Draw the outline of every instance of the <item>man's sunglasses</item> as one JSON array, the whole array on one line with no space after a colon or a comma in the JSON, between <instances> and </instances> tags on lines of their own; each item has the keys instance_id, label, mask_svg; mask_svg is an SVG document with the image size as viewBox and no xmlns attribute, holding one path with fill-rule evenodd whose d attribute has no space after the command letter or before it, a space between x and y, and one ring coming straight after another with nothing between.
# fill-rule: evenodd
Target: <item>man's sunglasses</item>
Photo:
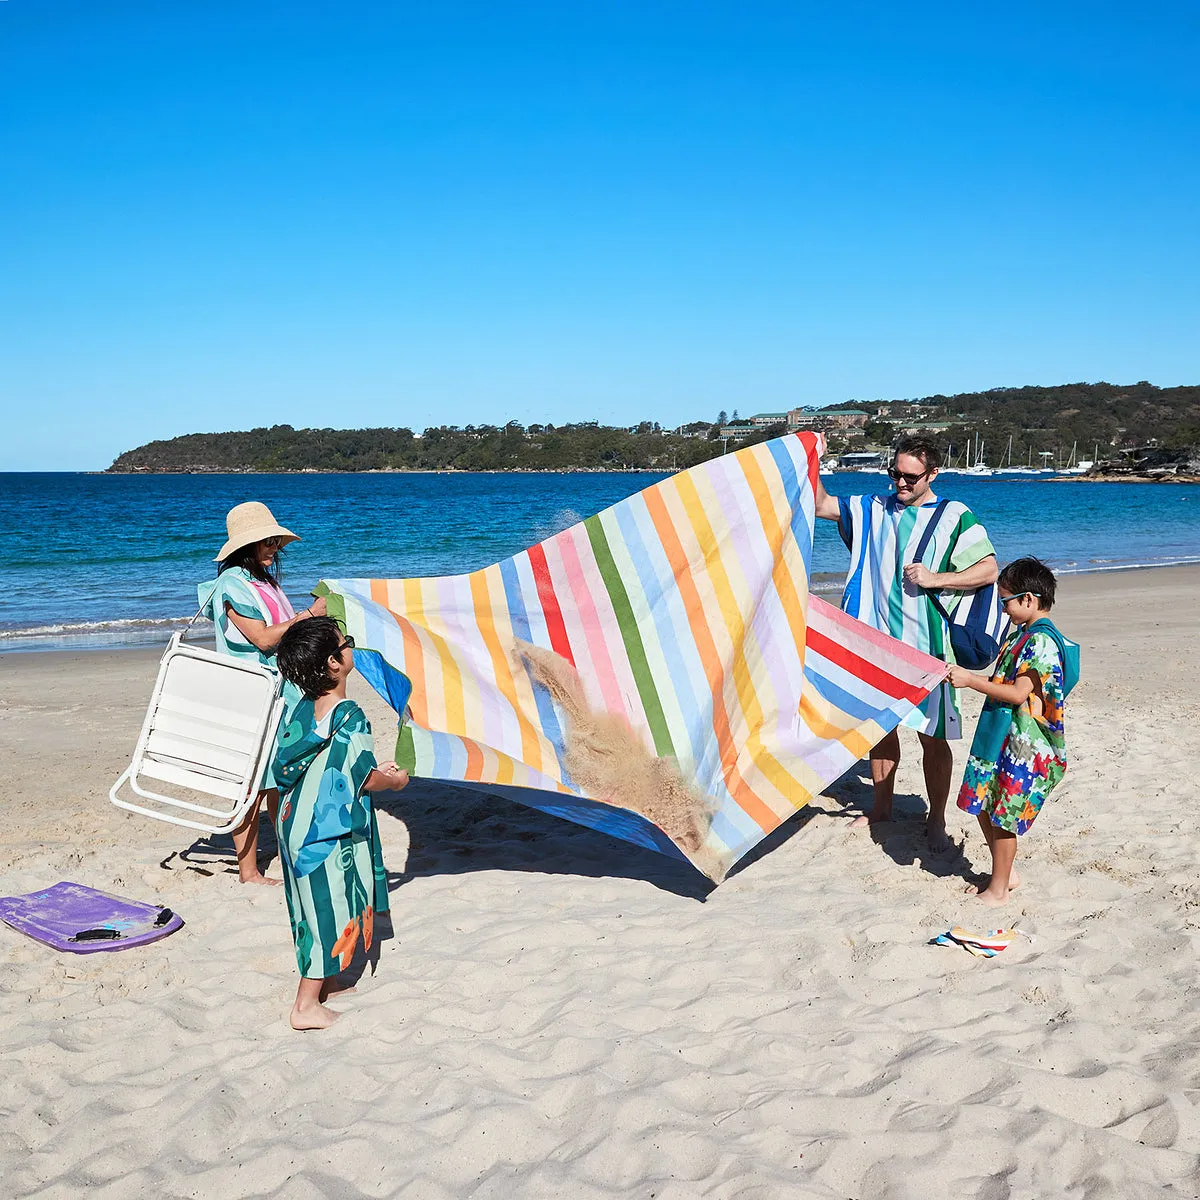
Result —
<instances>
[{"instance_id":1,"label":"man's sunglasses","mask_svg":"<svg viewBox=\"0 0 1200 1200\"><path fill-rule=\"evenodd\" d=\"M338 647L335 653L335 656L339 656L346 648L355 649L355 641L352 635L346 635L346 637Z\"/></svg>"},{"instance_id":2,"label":"man's sunglasses","mask_svg":"<svg viewBox=\"0 0 1200 1200\"><path fill-rule=\"evenodd\" d=\"M923 472L916 474L901 472L894 468L889 468L887 472L888 476L895 482L903 481L910 487L914 486L922 479L931 474L929 469Z\"/></svg>"},{"instance_id":3,"label":"man's sunglasses","mask_svg":"<svg viewBox=\"0 0 1200 1200\"><path fill-rule=\"evenodd\" d=\"M1000 602L1004 608L1011 602L1023 599L1026 596L1032 596L1036 598L1041 598L1041 594L1030 591L1026 591L1005 597L1002 597Z\"/></svg>"}]
</instances>

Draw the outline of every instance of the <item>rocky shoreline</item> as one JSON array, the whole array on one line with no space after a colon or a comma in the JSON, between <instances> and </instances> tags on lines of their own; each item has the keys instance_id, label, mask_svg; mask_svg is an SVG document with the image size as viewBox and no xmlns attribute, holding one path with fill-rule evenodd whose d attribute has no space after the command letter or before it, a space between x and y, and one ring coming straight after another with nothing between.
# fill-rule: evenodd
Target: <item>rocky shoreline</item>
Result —
<instances>
[{"instance_id":1,"label":"rocky shoreline","mask_svg":"<svg viewBox=\"0 0 1200 1200\"><path fill-rule=\"evenodd\" d=\"M1105 483L1139 483L1194 484L1200 483L1200 474L1179 472L1168 470L1157 470L1143 473L1125 472L1101 472L1072 476L1052 477L1049 482L1062 483L1094 482Z\"/></svg>"}]
</instances>

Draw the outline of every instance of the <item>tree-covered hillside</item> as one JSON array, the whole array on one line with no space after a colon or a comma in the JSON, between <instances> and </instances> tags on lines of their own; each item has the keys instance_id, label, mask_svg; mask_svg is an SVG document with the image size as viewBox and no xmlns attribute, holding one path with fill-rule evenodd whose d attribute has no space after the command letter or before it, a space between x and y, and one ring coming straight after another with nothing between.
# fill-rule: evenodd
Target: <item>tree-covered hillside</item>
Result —
<instances>
[{"instance_id":1,"label":"tree-covered hillside","mask_svg":"<svg viewBox=\"0 0 1200 1200\"><path fill-rule=\"evenodd\" d=\"M212 471L512 470L569 470L672 469L688 467L721 452L721 442L663 432L648 421L633 430L601 426L594 422L556 427L533 425L527 429L514 422L504 426L431 427L418 436L405 427L355 430L297 429L284 425L241 432L189 435L151 443L117 457L109 471L207 472Z\"/></svg>"},{"instance_id":2,"label":"tree-covered hillside","mask_svg":"<svg viewBox=\"0 0 1200 1200\"><path fill-rule=\"evenodd\" d=\"M877 415L865 433L886 444L896 429L923 421L945 426L938 434L958 455L976 434L986 442L986 461L995 466L1012 438L1012 461L1025 462L1031 454L1035 465L1042 450L1064 459L1077 442L1080 457L1091 457L1097 445L1100 459L1119 457L1119 451L1155 444L1170 451L1200 446L1200 386L1159 388L1145 381L1130 385L1076 383L1049 387L998 388L983 392L857 405Z\"/></svg>"},{"instance_id":3,"label":"tree-covered hillside","mask_svg":"<svg viewBox=\"0 0 1200 1200\"><path fill-rule=\"evenodd\" d=\"M632 429L603 426L593 421L567 425L438 426L417 434L407 428L347 430L292 428L289 424L231 433L192 434L148 444L120 455L108 470L174 472L425 470L670 470L686 468L722 452L726 444L718 437L719 423L693 422L677 434L648 421ZM1153 445L1168 453L1200 447L1200 386L1161 388L1142 381L1128 386L1105 383L994 389L984 392L906 400L855 402L872 417L864 430L829 430L830 450L888 447L906 428L927 428L958 457L976 436L986 444L986 461L995 466L1012 441L1012 462L1039 461L1043 451L1063 463L1077 442L1079 458L1090 457L1098 445L1100 460L1121 460L1120 451ZM728 445L744 445L784 432L781 425L760 429L751 438Z\"/></svg>"}]
</instances>

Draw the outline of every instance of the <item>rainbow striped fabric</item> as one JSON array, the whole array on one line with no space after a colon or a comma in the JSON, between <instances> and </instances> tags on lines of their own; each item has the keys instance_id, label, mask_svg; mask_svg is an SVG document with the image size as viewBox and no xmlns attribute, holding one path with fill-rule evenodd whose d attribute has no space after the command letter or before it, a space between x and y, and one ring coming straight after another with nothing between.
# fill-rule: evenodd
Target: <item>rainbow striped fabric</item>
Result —
<instances>
[{"instance_id":1,"label":"rainbow striped fabric","mask_svg":"<svg viewBox=\"0 0 1200 1200\"><path fill-rule=\"evenodd\" d=\"M396 758L415 775L471 784L675 857L689 857L654 823L576 785L565 765L563 712L512 652L518 640L551 650L576 667L591 710L621 717L653 756L672 759L686 788L715 809L706 850L727 868L858 760L941 681L945 665L851 618L807 592L820 438L804 432L754 446L681 472L499 564L465 575L407 580L326 580L329 610L357 640L359 671L400 710L412 692Z\"/></svg>"}]
</instances>

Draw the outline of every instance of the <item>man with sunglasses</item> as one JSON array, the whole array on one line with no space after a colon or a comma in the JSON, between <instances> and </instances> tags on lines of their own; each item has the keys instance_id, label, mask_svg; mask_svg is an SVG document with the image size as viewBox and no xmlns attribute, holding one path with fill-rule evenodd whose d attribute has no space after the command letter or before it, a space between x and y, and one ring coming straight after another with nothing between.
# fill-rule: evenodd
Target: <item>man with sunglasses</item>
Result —
<instances>
[{"instance_id":1,"label":"man with sunglasses","mask_svg":"<svg viewBox=\"0 0 1200 1200\"><path fill-rule=\"evenodd\" d=\"M838 522L839 532L852 556L842 600L843 611L931 655L953 662L945 623L926 593L964 593L992 584L999 574L994 549L983 526L967 506L957 501L941 502L932 490L943 458L939 446L926 436L910 436L897 442L890 471L895 494L831 497L818 481L815 516ZM935 852L950 848L945 819L954 760L949 741L961 738L961 718L954 689L944 682L902 724L916 731L921 744L923 772L930 805L926 831ZM891 819L896 769L901 756L899 730L894 730L872 749L870 758L874 797L872 811L852 823L855 828Z\"/></svg>"}]
</instances>

